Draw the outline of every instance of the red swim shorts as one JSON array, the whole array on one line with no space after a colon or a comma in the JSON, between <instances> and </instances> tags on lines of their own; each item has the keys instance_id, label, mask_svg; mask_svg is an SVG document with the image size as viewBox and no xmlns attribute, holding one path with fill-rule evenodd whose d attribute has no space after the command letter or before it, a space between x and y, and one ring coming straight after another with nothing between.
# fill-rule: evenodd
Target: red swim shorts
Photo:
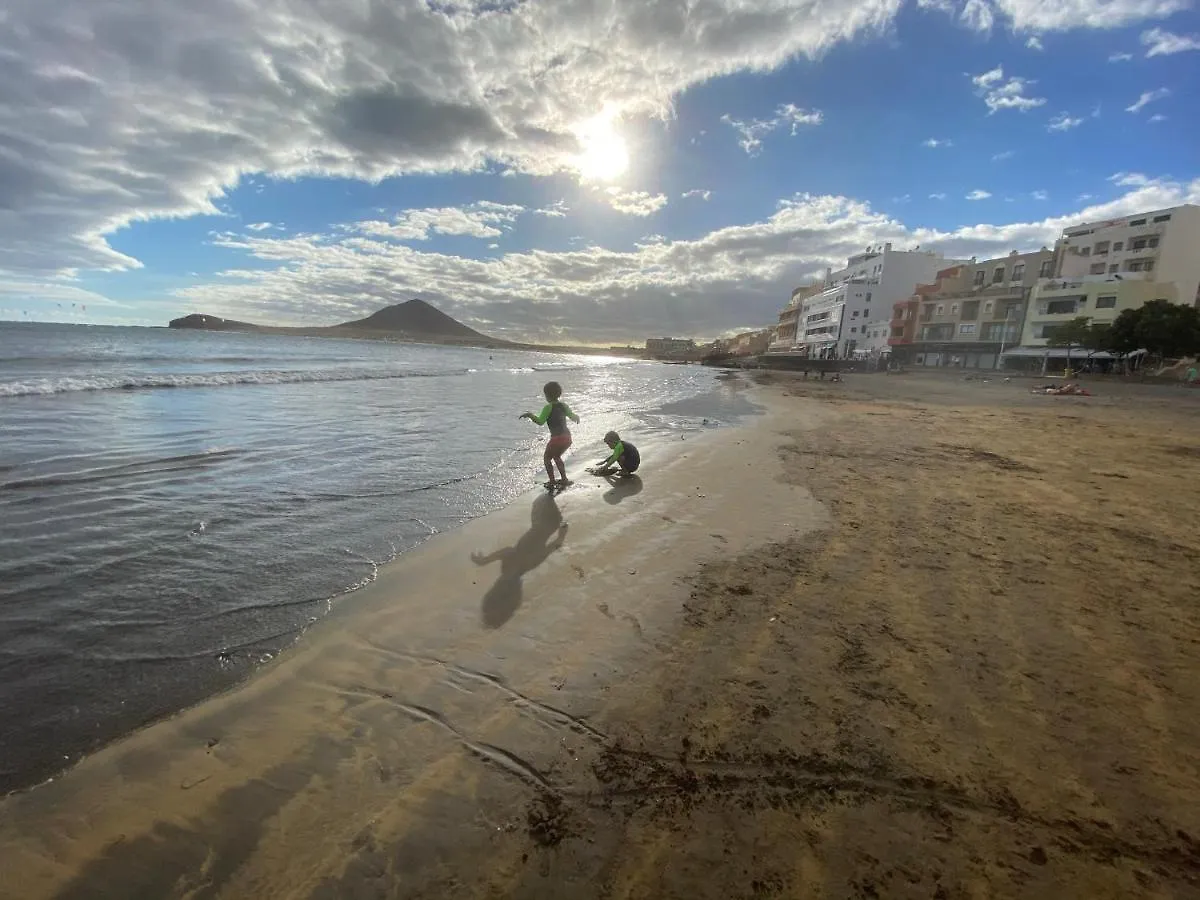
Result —
<instances>
[{"instance_id":1,"label":"red swim shorts","mask_svg":"<svg viewBox=\"0 0 1200 900\"><path fill-rule=\"evenodd\" d=\"M552 435L549 440L546 451L550 456L559 456L572 446L572 436L569 434Z\"/></svg>"}]
</instances>

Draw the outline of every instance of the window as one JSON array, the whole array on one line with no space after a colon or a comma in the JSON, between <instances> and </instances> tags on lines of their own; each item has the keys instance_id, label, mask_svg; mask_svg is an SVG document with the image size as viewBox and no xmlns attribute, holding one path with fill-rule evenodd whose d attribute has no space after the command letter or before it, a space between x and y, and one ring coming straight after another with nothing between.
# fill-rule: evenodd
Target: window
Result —
<instances>
[{"instance_id":1,"label":"window","mask_svg":"<svg viewBox=\"0 0 1200 900\"><path fill-rule=\"evenodd\" d=\"M980 302L976 300L974 301L964 301L962 305L962 319L965 321L974 321L978 316Z\"/></svg>"},{"instance_id":2,"label":"window","mask_svg":"<svg viewBox=\"0 0 1200 900\"><path fill-rule=\"evenodd\" d=\"M1080 255L1085 256L1091 256L1091 246L1087 247L1083 247L1080 251Z\"/></svg>"},{"instance_id":3,"label":"window","mask_svg":"<svg viewBox=\"0 0 1200 900\"><path fill-rule=\"evenodd\" d=\"M1154 267L1154 261L1151 259L1135 259L1127 262L1126 266L1126 270L1132 272L1146 271L1147 272L1152 271Z\"/></svg>"},{"instance_id":4,"label":"window","mask_svg":"<svg viewBox=\"0 0 1200 900\"><path fill-rule=\"evenodd\" d=\"M1004 267L1001 266L996 268L993 273L992 283L999 283L1003 281L1004 275Z\"/></svg>"},{"instance_id":5,"label":"window","mask_svg":"<svg viewBox=\"0 0 1200 900\"><path fill-rule=\"evenodd\" d=\"M1152 236L1148 238L1147 243L1148 247L1154 248L1158 247L1159 243L1159 236Z\"/></svg>"},{"instance_id":6,"label":"window","mask_svg":"<svg viewBox=\"0 0 1200 900\"><path fill-rule=\"evenodd\" d=\"M1112 246L1112 252L1119 252L1123 250L1124 246L1124 241L1116 241Z\"/></svg>"},{"instance_id":7,"label":"window","mask_svg":"<svg viewBox=\"0 0 1200 900\"><path fill-rule=\"evenodd\" d=\"M1119 264L1111 264L1108 268L1108 274L1116 274L1119 270Z\"/></svg>"},{"instance_id":8,"label":"window","mask_svg":"<svg viewBox=\"0 0 1200 900\"><path fill-rule=\"evenodd\" d=\"M1108 241L1102 241L1096 243L1093 247L1093 253L1096 255L1104 255L1109 252L1110 242Z\"/></svg>"},{"instance_id":9,"label":"window","mask_svg":"<svg viewBox=\"0 0 1200 900\"><path fill-rule=\"evenodd\" d=\"M855 327L851 327L850 331L852 332L850 333L857 333L857 328Z\"/></svg>"},{"instance_id":10,"label":"window","mask_svg":"<svg viewBox=\"0 0 1200 900\"><path fill-rule=\"evenodd\" d=\"M959 304L954 302L951 306L951 315L957 315L959 310Z\"/></svg>"},{"instance_id":11,"label":"window","mask_svg":"<svg viewBox=\"0 0 1200 900\"><path fill-rule=\"evenodd\" d=\"M1168 222L1171 218L1171 214L1165 214L1163 215L1155 216L1152 221L1155 223Z\"/></svg>"},{"instance_id":12,"label":"window","mask_svg":"<svg viewBox=\"0 0 1200 900\"><path fill-rule=\"evenodd\" d=\"M1010 277L1010 281L1021 281L1024 275L1025 265L1022 263L1014 266Z\"/></svg>"},{"instance_id":13,"label":"window","mask_svg":"<svg viewBox=\"0 0 1200 900\"><path fill-rule=\"evenodd\" d=\"M936 314L940 316L940 315L944 315L945 308L943 304L938 304L936 308Z\"/></svg>"},{"instance_id":14,"label":"window","mask_svg":"<svg viewBox=\"0 0 1200 900\"><path fill-rule=\"evenodd\" d=\"M976 329L976 325L972 323L968 324L961 324L959 327L959 334L963 335L974 334Z\"/></svg>"},{"instance_id":15,"label":"window","mask_svg":"<svg viewBox=\"0 0 1200 900\"><path fill-rule=\"evenodd\" d=\"M1147 245L1147 239L1142 239L1133 240L1129 249L1136 251L1145 249Z\"/></svg>"},{"instance_id":16,"label":"window","mask_svg":"<svg viewBox=\"0 0 1200 900\"><path fill-rule=\"evenodd\" d=\"M1116 307L1117 296L1098 296L1096 302L1096 309L1112 309Z\"/></svg>"},{"instance_id":17,"label":"window","mask_svg":"<svg viewBox=\"0 0 1200 900\"><path fill-rule=\"evenodd\" d=\"M870 303L872 295L871 292L867 292L865 298L865 303L868 304Z\"/></svg>"},{"instance_id":18,"label":"window","mask_svg":"<svg viewBox=\"0 0 1200 900\"><path fill-rule=\"evenodd\" d=\"M1046 314L1057 314L1074 313L1076 310L1076 301L1074 297L1069 299L1053 300L1048 302L1046 306Z\"/></svg>"},{"instance_id":19,"label":"window","mask_svg":"<svg viewBox=\"0 0 1200 900\"><path fill-rule=\"evenodd\" d=\"M1090 274L1095 275L1104 274L1106 270L1105 263L1101 262L1092 265L1090 268Z\"/></svg>"},{"instance_id":20,"label":"window","mask_svg":"<svg viewBox=\"0 0 1200 900\"><path fill-rule=\"evenodd\" d=\"M1145 218L1140 218L1142 219L1132 220L1128 223L1130 227L1143 226L1145 225L1147 221Z\"/></svg>"},{"instance_id":21,"label":"window","mask_svg":"<svg viewBox=\"0 0 1200 900\"><path fill-rule=\"evenodd\" d=\"M1039 271L1039 277L1044 278L1051 277L1053 269L1053 260L1046 260L1041 263Z\"/></svg>"},{"instance_id":22,"label":"window","mask_svg":"<svg viewBox=\"0 0 1200 900\"><path fill-rule=\"evenodd\" d=\"M992 310L993 306L991 301L987 301L984 305L984 314L990 314Z\"/></svg>"},{"instance_id":23,"label":"window","mask_svg":"<svg viewBox=\"0 0 1200 900\"><path fill-rule=\"evenodd\" d=\"M974 284L977 286L983 285L986 274L982 269L976 272L975 275Z\"/></svg>"},{"instance_id":24,"label":"window","mask_svg":"<svg viewBox=\"0 0 1200 900\"><path fill-rule=\"evenodd\" d=\"M859 312L857 310L852 313L852 318L856 318L859 316Z\"/></svg>"}]
</instances>

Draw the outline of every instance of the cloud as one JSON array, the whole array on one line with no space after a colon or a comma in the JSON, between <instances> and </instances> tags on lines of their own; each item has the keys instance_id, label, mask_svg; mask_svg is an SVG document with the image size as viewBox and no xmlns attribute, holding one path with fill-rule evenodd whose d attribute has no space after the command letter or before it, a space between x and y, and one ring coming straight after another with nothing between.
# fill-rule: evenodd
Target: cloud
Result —
<instances>
[{"instance_id":1,"label":"cloud","mask_svg":"<svg viewBox=\"0 0 1200 900\"><path fill-rule=\"evenodd\" d=\"M1150 91L1144 92L1140 95L1138 100L1130 106L1126 107L1126 111L1135 114L1150 103L1163 99L1170 95L1170 90L1164 87Z\"/></svg>"},{"instance_id":2,"label":"cloud","mask_svg":"<svg viewBox=\"0 0 1200 900\"><path fill-rule=\"evenodd\" d=\"M1067 131L1076 127L1082 124L1085 119L1078 117L1073 117L1064 111L1052 119L1047 126L1047 130L1052 131Z\"/></svg>"},{"instance_id":3,"label":"cloud","mask_svg":"<svg viewBox=\"0 0 1200 900\"><path fill-rule=\"evenodd\" d=\"M1040 0L918 0L918 6L936 9L955 17L966 26L981 31L990 30L994 21L1005 21L1014 32L1070 31L1083 28L1114 29L1153 19L1163 19L1189 8L1189 0L1072 0L1068 2L1045 3Z\"/></svg>"},{"instance_id":4,"label":"cloud","mask_svg":"<svg viewBox=\"0 0 1200 900\"><path fill-rule=\"evenodd\" d=\"M668 204L668 199L665 194L653 194L643 191L622 191L617 188L609 187L606 192L607 199L614 210L625 214L643 217L650 216Z\"/></svg>"},{"instance_id":5,"label":"cloud","mask_svg":"<svg viewBox=\"0 0 1200 900\"><path fill-rule=\"evenodd\" d=\"M1145 175L1140 173L1133 173L1119 172L1109 177L1108 180L1118 186L1127 187L1144 187L1152 183L1152 179Z\"/></svg>"},{"instance_id":6,"label":"cloud","mask_svg":"<svg viewBox=\"0 0 1200 900\"><path fill-rule=\"evenodd\" d=\"M1041 40L1036 34L1027 39L1025 46L1029 49L1037 51L1044 51L1044 46Z\"/></svg>"},{"instance_id":7,"label":"cloud","mask_svg":"<svg viewBox=\"0 0 1200 900\"><path fill-rule=\"evenodd\" d=\"M939 192L929 194L929 199L936 200L940 201L946 199L947 194Z\"/></svg>"},{"instance_id":8,"label":"cloud","mask_svg":"<svg viewBox=\"0 0 1200 900\"><path fill-rule=\"evenodd\" d=\"M907 203L911 201L911 194L905 194L893 198L893 202L899 204L903 204Z\"/></svg>"},{"instance_id":9,"label":"cloud","mask_svg":"<svg viewBox=\"0 0 1200 900\"><path fill-rule=\"evenodd\" d=\"M1031 197L1036 200L1043 201L1048 199L1048 193L1044 190L1036 190L1031 192Z\"/></svg>"},{"instance_id":10,"label":"cloud","mask_svg":"<svg viewBox=\"0 0 1200 900\"><path fill-rule=\"evenodd\" d=\"M772 119L744 121L735 119L728 115L721 116L721 120L735 129L742 136L738 144L748 155L755 156L761 151L763 137L780 128L790 124L790 134L794 136L801 125L819 125L823 120L823 113L818 110L805 110L790 104L785 104L777 108L775 115Z\"/></svg>"},{"instance_id":11,"label":"cloud","mask_svg":"<svg viewBox=\"0 0 1200 900\"><path fill-rule=\"evenodd\" d=\"M977 90L977 94L983 98L990 115L1002 109L1016 109L1023 112L1029 109L1042 106L1047 102L1045 98L1026 96L1025 91L1036 82L1015 76L1005 79L1002 66L998 66L993 69L972 77L972 81Z\"/></svg>"},{"instance_id":12,"label":"cloud","mask_svg":"<svg viewBox=\"0 0 1200 900\"><path fill-rule=\"evenodd\" d=\"M989 198L993 195L987 191L980 189L975 189L966 195L965 199L972 201L984 200Z\"/></svg>"},{"instance_id":13,"label":"cloud","mask_svg":"<svg viewBox=\"0 0 1200 900\"><path fill-rule=\"evenodd\" d=\"M427 240L434 234L488 238L498 237L503 233L502 229L511 225L524 210L523 206L481 201L462 208L432 208L408 210L400 214L391 222L375 220L358 222L348 227L363 234L400 241Z\"/></svg>"},{"instance_id":14,"label":"cloud","mask_svg":"<svg viewBox=\"0 0 1200 900\"><path fill-rule=\"evenodd\" d=\"M1159 28L1155 28L1142 33L1139 40L1146 49L1146 58L1162 55L1169 55L1183 52L1200 50L1200 35L1178 35Z\"/></svg>"},{"instance_id":15,"label":"cloud","mask_svg":"<svg viewBox=\"0 0 1200 900\"><path fill-rule=\"evenodd\" d=\"M929 138L922 142L923 146L930 148L949 147L953 146L953 142L951 140L943 139Z\"/></svg>"},{"instance_id":16,"label":"cloud","mask_svg":"<svg viewBox=\"0 0 1200 900\"><path fill-rule=\"evenodd\" d=\"M1167 119L1167 116L1160 114L1155 114L1150 116L1147 120L1150 123L1156 123L1164 121Z\"/></svg>"},{"instance_id":17,"label":"cloud","mask_svg":"<svg viewBox=\"0 0 1200 900\"><path fill-rule=\"evenodd\" d=\"M987 32L991 30L995 18L992 7L986 0L966 0L960 14L960 19L967 27L980 32Z\"/></svg>"},{"instance_id":18,"label":"cloud","mask_svg":"<svg viewBox=\"0 0 1200 900\"><path fill-rule=\"evenodd\" d=\"M1118 62L1130 61L1134 58L1132 54L1125 52L1114 52L1108 58L1109 63Z\"/></svg>"},{"instance_id":19,"label":"cloud","mask_svg":"<svg viewBox=\"0 0 1200 900\"><path fill-rule=\"evenodd\" d=\"M259 222L255 223L246 224L246 229L257 232L279 227L270 222Z\"/></svg>"},{"instance_id":20,"label":"cloud","mask_svg":"<svg viewBox=\"0 0 1200 900\"><path fill-rule=\"evenodd\" d=\"M1015 155L1013 151L1009 150L997 153L992 156L992 161L997 162L1010 159Z\"/></svg>"},{"instance_id":21,"label":"cloud","mask_svg":"<svg viewBox=\"0 0 1200 900\"><path fill-rule=\"evenodd\" d=\"M717 229L694 240L648 241L626 252L584 245L562 252L534 250L468 258L342 230L326 235L225 235L216 244L248 262L209 281L174 292L184 311L206 312L238 319L285 324L329 323L361 316L401 297L420 296L475 327L501 337L606 342L623 341L652 332L710 335L750 322L773 323L793 286L869 245L885 242L940 251L950 258L989 258L1051 245L1066 226L1200 201L1200 178L1189 183L1150 178L1110 202L1078 208L1066 215L1006 224L973 224L951 230L915 228L848 197L800 194L783 201L769 218Z\"/></svg>"},{"instance_id":22,"label":"cloud","mask_svg":"<svg viewBox=\"0 0 1200 900\"><path fill-rule=\"evenodd\" d=\"M680 196L683 198L687 198L698 197L704 200L709 200L712 194L711 190L705 189L693 189L685 192Z\"/></svg>"},{"instance_id":23,"label":"cloud","mask_svg":"<svg viewBox=\"0 0 1200 900\"><path fill-rule=\"evenodd\" d=\"M270 2L165 0L137 3L57 0L4 5L0 35L0 81L4 86L5 127L0 155L0 270L42 275L72 269L135 269L140 262L110 245L105 237L136 221L218 214L221 197L244 180L327 175L372 181L410 173L505 171L538 174L573 171L580 149L574 127L609 107L621 118L670 115L675 99L688 88L738 71L771 72L798 56L816 57L841 43L887 32L902 5L899 0L709 0L686 11L675 4L573 0L569 3L402 0L353 3L274 0Z\"/></svg>"},{"instance_id":24,"label":"cloud","mask_svg":"<svg viewBox=\"0 0 1200 900\"><path fill-rule=\"evenodd\" d=\"M1082 193L1076 197L1076 201L1081 203L1093 199L1094 195L1087 193Z\"/></svg>"},{"instance_id":25,"label":"cloud","mask_svg":"<svg viewBox=\"0 0 1200 900\"><path fill-rule=\"evenodd\" d=\"M552 218L560 218L565 217L570 210L565 200L559 200L547 207L534 210L534 214Z\"/></svg>"}]
</instances>

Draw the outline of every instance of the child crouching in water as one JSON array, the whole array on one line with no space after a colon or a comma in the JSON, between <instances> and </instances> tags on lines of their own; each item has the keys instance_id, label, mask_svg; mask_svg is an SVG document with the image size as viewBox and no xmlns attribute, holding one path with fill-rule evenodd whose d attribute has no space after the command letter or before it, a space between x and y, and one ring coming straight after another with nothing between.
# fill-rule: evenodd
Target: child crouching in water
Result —
<instances>
[{"instance_id":1,"label":"child crouching in water","mask_svg":"<svg viewBox=\"0 0 1200 900\"><path fill-rule=\"evenodd\" d=\"M562 456L572 443L572 436L567 425L568 419L577 424L581 421L561 399L562 389L558 383L553 381L546 384L543 390L547 404L537 416L530 412L523 413L519 418L528 418L539 426L547 423L550 433L550 439L544 452L544 462L548 477L545 487L565 486L569 483L566 474ZM560 476L559 482L555 482L554 473L555 465Z\"/></svg>"},{"instance_id":2,"label":"child crouching in water","mask_svg":"<svg viewBox=\"0 0 1200 900\"><path fill-rule=\"evenodd\" d=\"M640 454L636 447L628 441L623 441L615 431L610 431L604 436L604 441L612 452L607 459L591 469L592 475L605 476L616 473L622 476L628 476L636 472L640 465Z\"/></svg>"}]
</instances>

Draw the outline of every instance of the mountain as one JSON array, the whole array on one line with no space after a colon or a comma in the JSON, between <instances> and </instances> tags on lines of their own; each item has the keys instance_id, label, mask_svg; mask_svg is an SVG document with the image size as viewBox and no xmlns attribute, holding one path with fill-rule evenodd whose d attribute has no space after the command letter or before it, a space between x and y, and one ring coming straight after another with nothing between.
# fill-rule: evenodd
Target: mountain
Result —
<instances>
[{"instance_id":1,"label":"mountain","mask_svg":"<svg viewBox=\"0 0 1200 900\"><path fill-rule=\"evenodd\" d=\"M168 327L182 329L254 332L311 336L352 337L485 345L492 346L507 346L508 342L491 338L472 329L420 299L413 299L402 303L388 306L365 318L331 326L311 327L286 327L264 326L202 314L194 314L171 320Z\"/></svg>"},{"instance_id":2,"label":"mountain","mask_svg":"<svg viewBox=\"0 0 1200 900\"><path fill-rule=\"evenodd\" d=\"M479 340L486 341L490 339L456 320L421 299L413 299L406 302L386 307L363 319L344 323L333 327L350 330L371 330L443 337L465 340Z\"/></svg>"}]
</instances>

